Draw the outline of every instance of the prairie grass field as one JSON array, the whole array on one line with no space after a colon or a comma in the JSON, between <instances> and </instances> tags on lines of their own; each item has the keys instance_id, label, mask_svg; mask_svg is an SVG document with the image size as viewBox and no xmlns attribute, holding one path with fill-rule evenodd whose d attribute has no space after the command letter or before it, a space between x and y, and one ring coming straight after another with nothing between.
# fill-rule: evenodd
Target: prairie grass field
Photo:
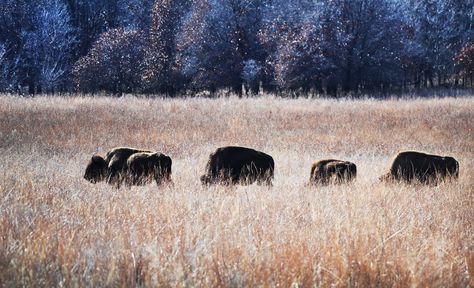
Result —
<instances>
[{"instance_id":1,"label":"prairie grass field","mask_svg":"<svg viewBox=\"0 0 474 288\"><path fill-rule=\"evenodd\" d=\"M474 97L449 98L373 100L285 99L268 96L247 99L229 98L150 99L133 97L46 97L24 98L0 95L0 287L7 287L270 287L474 287ZM92 184L83 179L84 169L93 154L105 155L108 150L119 145L157 150L173 158L173 186L160 188L155 185L116 189L104 183ZM209 154L219 147L228 145L247 146L272 155L275 161L275 178L272 186L204 187L200 182ZM394 156L402 150L416 150L455 157L460 163L460 179L431 186L380 183L378 178L386 172ZM321 187L307 185L312 162L325 158L349 160L357 164L357 180L351 184Z\"/></svg>"}]
</instances>

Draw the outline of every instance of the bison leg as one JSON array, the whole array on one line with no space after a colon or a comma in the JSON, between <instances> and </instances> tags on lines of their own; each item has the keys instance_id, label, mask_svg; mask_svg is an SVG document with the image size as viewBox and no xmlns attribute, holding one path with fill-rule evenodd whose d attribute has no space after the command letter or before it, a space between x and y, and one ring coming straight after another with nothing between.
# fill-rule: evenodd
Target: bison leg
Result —
<instances>
[{"instance_id":1,"label":"bison leg","mask_svg":"<svg viewBox=\"0 0 474 288\"><path fill-rule=\"evenodd\" d=\"M107 183L113 185L117 188L120 188L121 184L121 183L125 178L127 173L126 168L121 161L116 160L113 158L109 164L109 172L107 178Z\"/></svg>"},{"instance_id":2,"label":"bison leg","mask_svg":"<svg viewBox=\"0 0 474 288\"><path fill-rule=\"evenodd\" d=\"M119 187L120 189L120 184L121 180L120 173L119 173L116 171L109 171L108 175L107 176L106 182L110 185L111 185L118 189Z\"/></svg>"},{"instance_id":3,"label":"bison leg","mask_svg":"<svg viewBox=\"0 0 474 288\"><path fill-rule=\"evenodd\" d=\"M273 174L272 176L271 171L267 171L263 174L258 176L257 183L259 185L273 186L272 182L273 178Z\"/></svg>"},{"instance_id":4,"label":"bison leg","mask_svg":"<svg viewBox=\"0 0 474 288\"><path fill-rule=\"evenodd\" d=\"M272 178L270 177L262 177L264 178L259 178L257 181L257 185L273 186L272 182Z\"/></svg>"}]
</instances>

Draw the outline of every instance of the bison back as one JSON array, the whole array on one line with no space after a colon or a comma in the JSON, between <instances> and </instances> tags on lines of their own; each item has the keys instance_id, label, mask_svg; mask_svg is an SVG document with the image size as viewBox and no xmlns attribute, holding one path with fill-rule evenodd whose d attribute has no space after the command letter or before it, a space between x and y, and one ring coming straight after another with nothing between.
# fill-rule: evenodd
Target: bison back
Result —
<instances>
[{"instance_id":1,"label":"bison back","mask_svg":"<svg viewBox=\"0 0 474 288\"><path fill-rule=\"evenodd\" d=\"M106 156L106 160L108 164L108 169L107 182L110 184L115 184L118 188L120 185L120 183L126 179L125 176L127 172L127 161L130 156L136 153L140 153L144 152L147 153L151 153L151 150L147 150L125 147L118 147L112 149L108 152Z\"/></svg>"},{"instance_id":2,"label":"bison back","mask_svg":"<svg viewBox=\"0 0 474 288\"><path fill-rule=\"evenodd\" d=\"M274 160L270 155L250 148L233 146L218 148L215 152L211 154L207 166L207 175L205 175L200 179L215 179L221 177L231 180L234 184L243 180L247 179L249 183L248 184L252 183L256 180L264 180L273 179L274 167Z\"/></svg>"},{"instance_id":3,"label":"bison back","mask_svg":"<svg viewBox=\"0 0 474 288\"><path fill-rule=\"evenodd\" d=\"M313 164L311 169L310 178L310 183L317 184L328 184L331 182L338 184L351 181L356 178L357 172L357 167L353 162L331 159L327 159L325 160L321 160Z\"/></svg>"},{"instance_id":4,"label":"bison back","mask_svg":"<svg viewBox=\"0 0 474 288\"><path fill-rule=\"evenodd\" d=\"M390 177L395 180L410 182L414 180L417 180L423 183L435 183L440 179L444 178L447 176L452 176L457 177L458 174L459 164L454 158L428 154L414 151L406 151L398 154L393 161L390 169L389 174L386 178Z\"/></svg>"}]
</instances>

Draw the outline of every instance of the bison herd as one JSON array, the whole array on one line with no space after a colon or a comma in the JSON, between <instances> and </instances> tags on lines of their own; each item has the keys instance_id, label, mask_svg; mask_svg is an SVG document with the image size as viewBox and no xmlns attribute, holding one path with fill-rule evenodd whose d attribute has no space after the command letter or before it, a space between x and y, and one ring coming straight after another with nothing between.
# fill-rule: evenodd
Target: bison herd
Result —
<instances>
[{"instance_id":1,"label":"bison herd","mask_svg":"<svg viewBox=\"0 0 474 288\"><path fill-rule=\"evenodd\" d=\"M85 170L84 178L92 183L96 183L104 180L109 184L119 188L123 184L128 186L135 185L143 185L149 183L154 180L159 185L165 182L171 183L171 170L172 162L171 158L163 154L146 150L123 147L111 149L106 155L105 159L100 156L94 155L89 162Z\"/></svg>"},{"instance_id":2,"label":"bison herd","mask_svg":"<svg viewBox=\"0 0 474 288\"><path fill-rule=\"evenodd\" d=\"M118 188L123 184L129 187L133 185L144 185L155 181L158 185L167 184L172 184L171 175L172 161L170 157L160 153L151 151L124 147L119 147L109 151L104 158L96 155L92 156L86 168L84 178L92 183L103 181ZM230 146L219 148L211 154L205 168L205 173L200 179L203 185L219 184L228 185L242 184L247 185L257 182L258 185L272 185L275 167L273 158L269 155L253 149L243 147ZM398 154L394 159L388 172L378 179L385 182L402 182L411 183L415 181L424 184L436 184L447 177L457 178L459 174L459 163L452 157L432 155L413 151L406 151ZM330 159L315 162L312 166L310 174L310 184L323 185L348 183L354 180L358 174L356 164L348 161Z\"/></svg>"}]
</instances>

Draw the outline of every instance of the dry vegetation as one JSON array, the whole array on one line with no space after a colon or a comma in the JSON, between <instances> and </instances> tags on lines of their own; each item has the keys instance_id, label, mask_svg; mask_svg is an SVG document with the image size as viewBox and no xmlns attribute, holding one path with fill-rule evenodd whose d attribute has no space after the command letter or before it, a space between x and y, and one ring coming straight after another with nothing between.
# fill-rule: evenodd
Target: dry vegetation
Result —
<instances>
[{"instance_id":1,"label":"dry vegetation","mask_svg":"<svg viewBox=\"0 0 474 288\"><path fill-rule=\"evenodd\" d=\"M355 287L378 286L401 287L474 286L474 98L411 100L287 100L264 97L256 99L180 99L176 100L125 98L40 98L29 99L1 96L0 104L0 286L93 286L129 287L138 286L316 286ZM154 185L116 190L104 184L93 185L82 178L84 168L92 153L102 154L114 146L132 146L158 150L172 156L174 187L159 189ZM273 188L254 186L231 188L219 187L205 188L198 183L208 156L216 147L230 144L254 147L272 155L277 166ZM414 149L456 157L461 165L460 181L435 186L383 185L377 179L388 168L390 160L399 150ZM306 186L312 161L329 157L345 159L358 164L358 178L352 185L319 188Z\"/></svg>"}]
</instances>

